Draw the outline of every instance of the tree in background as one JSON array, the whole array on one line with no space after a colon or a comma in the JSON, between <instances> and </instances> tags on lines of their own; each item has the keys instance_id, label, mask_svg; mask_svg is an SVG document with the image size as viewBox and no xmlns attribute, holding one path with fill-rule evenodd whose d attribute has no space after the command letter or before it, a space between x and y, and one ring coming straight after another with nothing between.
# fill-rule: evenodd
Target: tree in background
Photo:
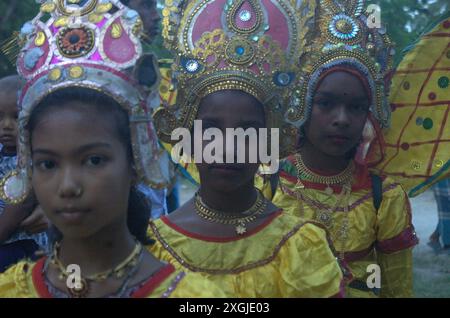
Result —
<instances>
[{"instance_id":1,"label":"tree in background","mask_svg":"<svg viewBox=\"0 0 450 318\"><path fill-rule=\"evenodd\" d=\"M390 37L396 44L397 53L395 59L397 65L403 57L402 51L418 40L420 36L434 26L447 15L450 13L450 1L446 0L372 0L371 3L379 5L381 10L382 23L386 25Z\"/></svg>"},{"instance_id":2,"label":"tree in background","mask_svg":"<svg viewBox=\"0 0 450 318\"><path fill-rule=\"evenodd\" d=\"M22 0L18 1L0 0L0 44L2 44L12 36L14 31L19 31L23 24L34 17L39 7L35 0ZM0 53L0 77L15 73L15 67L8 60L6 56Z\"/></svg>"},{"instance_id":3,"label":"tree in background","mask_svg":"<svg viewBox=\"0 0 450 318\"><path fill-rule=\"evenodd\" d=\"M380 5L381 11L382 23L387 25L390 36L397 46L397 52L396 61L399 62L402 57L401 52L411 44L415 42L423 32L427 30L444 16L450 12L450 0L372 0L367 2ZM10 38L14 31L18 31L25 22L33 18L36 14L39 4L34 0L24 0L16 1L0 0L0 44ZM0 54L0 77L16 72L14 67L3 54ZM159 57L169 57L168 53L162 46L162 40L159 35L148 48L156 53ZM158 0L160 10L164 1Z\"/></svg>"}]
</instances>

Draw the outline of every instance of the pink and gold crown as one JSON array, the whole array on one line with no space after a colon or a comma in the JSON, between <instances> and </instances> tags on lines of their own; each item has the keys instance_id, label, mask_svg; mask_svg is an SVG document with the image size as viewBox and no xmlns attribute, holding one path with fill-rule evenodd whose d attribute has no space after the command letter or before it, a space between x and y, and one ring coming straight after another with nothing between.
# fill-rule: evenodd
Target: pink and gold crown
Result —
<instances>
[{"instance_id":1,"label":"pink and gold crown","mask_svg":"<svg viewBox=\"0 0 450 318\"><path fill-rule=\"evenodd\" d=\"M129 114L135 164L139 175L146 184L155 186L162 185L165 181L154 158L158 150L156 134L151 121L151 113L145 101L149 90L155 90L158 86L159 75L152 56L143 56L140 38L143 32L142 21L137 12L125 6L118 0L49 0L41 2L40 13L22 27L19 40L22 46L17 62L18 73L26 79L26 83L19 97L19 123L18 168L1 181L0 188L0 195L9 202L20 202L27 194L30 188L31 162L29 139L26 128L31 112L45 97L58 90L73 87L82 87L95 90L110 96L126 109ZM154 76L142 75L144 68Z\"/></svg>"},{"instance_id":2,"label":"pink and gold crown","mask_svg":"<svg viewBox=\"0 0 450 318\"><path fill-rule=\"evenodd\" d=\"M29 80L48 74L49 81L57 82L65 79L64 75L75 79L84 76L77 70L66 69L65 65L86 63L88 65L104 66L120 71L134 66L142 53L141 44L139 38L142 33L142 22L137 12L130 9L117 0L52 0L42 3L39 14L31 21L26 23L21 29L20 38L25 44L21 51L17 63L19 74ZM64 70L68 71L67 75L60 71Z\"/></svg>"},{"instance_id":3,"label":"pink and gold crown","mask_svg":"<svg viewBox=\"0 0 450 318\"><path fill-rule=\"evenodd\" d=\"M163 36L167 46L177 55L173 68L173 85L178 91L176 106L170 110L165 108L155 114L159 137L165 141L169 141L172 130L178 127L190 128L196 116L200 100L207 95L220 90L234 89L243 91L255 97L265 106L269 126L282 128L284 123L283 117L288 93L293 87L296 77L296 61L303 48L303 36L314 19L314 1L285 0L281 1L267 0L212 0L208 1L202 0L186 1L166 0L163 16Z\"/></svg>"}]
</instances>

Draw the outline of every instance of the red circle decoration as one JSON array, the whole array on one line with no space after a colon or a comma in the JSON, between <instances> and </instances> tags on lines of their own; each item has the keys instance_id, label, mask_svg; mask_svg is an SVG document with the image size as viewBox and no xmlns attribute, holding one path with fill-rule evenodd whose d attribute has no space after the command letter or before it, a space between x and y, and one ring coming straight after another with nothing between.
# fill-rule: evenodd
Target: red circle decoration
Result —
<instances>
[{"instance_id":1,"label":"red circle decoration","mask_svg":"<svg viewBox=\"0 0 450 318\"><path fill-rule=\"evenodd\" d=\"M409 143L402 143L401 146L402 149L406 151L407 150L408 150L410 146Z\"/></svg>"}]
</instances>

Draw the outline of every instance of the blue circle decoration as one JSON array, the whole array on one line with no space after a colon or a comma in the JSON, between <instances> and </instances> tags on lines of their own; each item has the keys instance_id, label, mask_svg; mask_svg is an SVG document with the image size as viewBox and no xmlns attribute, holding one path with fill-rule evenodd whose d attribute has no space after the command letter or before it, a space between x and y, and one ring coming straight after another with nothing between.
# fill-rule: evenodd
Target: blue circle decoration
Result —
<instances>
[{"instance_id":1,"label":"blue circle decoration","mask_svg":"<svg viewBox=\"0 0 450 318\"><path fill-rule=\"evenodd\" d=\"M239 55L243 55L245 53L245 49L243 47L239 46L237 47L236 48L236 53Z\"/></svg>"},{"instance_id":2,"label":"blue circle decoration","mask_svg":"<svg viewBox=\"0 0 450 318\"><path fill-rule=\"evenodd\" d=\"M295 77L294 73L278 72L274 75L273 79L274 83L278 86L282 86L282 87L290 85L293 81Z\"/></svg>"},{"instance_id":3,"label":"blue circle decoration","mask_svg":"<svg viewBox=\"0 0 450 318\"><path fill-rule=\"evenodd\" d=\"M334 16L330 24L328 29L333 36L339 39L344 41L353 39L359 34L360 28L358 24L349 16L345 14L339 14Z\"/></svg>"},{"instance_id":4,"label":"blue circle decoration","mask_svg":"<svg viewBox=\"0 0 450 318\"><path fill-rule=\"evenodd\" d=\"M182 58L181 63L186 71L189 73L194 74L200 71L202 66L199 62L198 60L194 59L186 58Z\"/></svg>"},{"instance_id":5,"label":"blue circle decoration","mask_svg":"<svg viewBox=\"0 0 450 318\"><path fill-rule=\"evenodd\" d=\"M248 22L252 17L252 16L251 12L247 10L244 10L239 13L239 19L244 22Z\"/></svg>"}]
</instances>

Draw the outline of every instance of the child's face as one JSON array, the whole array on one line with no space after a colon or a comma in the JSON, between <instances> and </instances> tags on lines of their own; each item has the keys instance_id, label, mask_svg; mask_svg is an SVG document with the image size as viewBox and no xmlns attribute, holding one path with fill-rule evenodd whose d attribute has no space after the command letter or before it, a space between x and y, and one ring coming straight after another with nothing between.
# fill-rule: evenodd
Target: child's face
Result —
<instances>
[{"instance_id":1,"label":"child's face","mask_svg":"<svg viewBox=\"0 0 450 318\"><path fill-rule=\"evenodd\" d=\"M305 126L305 132L307 140L315 147L327 155L339 157L344 156L358 144L362 136L362 132L369 113L369 100L363 85L357 77L345 72L334 72L325 77L317 89L313 101L312 113L310 119Z\"/></svg>"},{"instance_id":2,"label":"child's face","mask_svg":"<svg viewBox=\"0 0 450 318\"><path fill-rule=\"evenodd\" d=\"M217 128L222 132L223 138L223 148L227 144L226 131L227 128L241 128L245 130L249 128L254 128L258 132L260 128L265 128L265 120L264 111L261 105L256 102L251 96L239 91L220 91L209 95L202 100L198 111L197 120L202 120L202 127L204 131L210 128ZM259 163L249 163L249 150L250 152L249 137L245 141L245 163L237 163L236 153L237 145L236 137L234 141L235 148L228 151L234 150L234 163L226 164L226 150L222 151L223 160L224 164L212 163L211 164L205 163L197 164L201 180L202 185L226 192L233 191L246 184L253 181L255 175L258 169ZM204 150L209 141L195 140L194 143L202 143ZM257 147L252 149L257 152Z\"/></svg>"},{"instance_id":3,"label":"child's face","mask_svg":"<svg viewBox=\"0 0 450 318\"><path fill-rule=\"evenodd\" d=\"M39 202L49 219L62 233L64 237L81 238L89 237L101 231L113 230L120 230L126 220L129 194L132 181L132 172L131 165L127 157L126 148L114 128L114 119L106 115L101 115L94 111L88 111L83 108L76 107L79 102L70 102L59 110L46 112L38 122L33 132L31 141L33 169L32 184Z\"/></svg>"},{"instance_id":4,"label":"child's face","mask_svg":"<svg viewBox=\"0 0 450 318\"><path fill-rule=\"evenodd\" d=\"M17 126L18 111L16 104L16 92L5 92L0 91L0 142L4 147L3 151L14 153L16 152Z\"/></svg>"}]
</instances>

